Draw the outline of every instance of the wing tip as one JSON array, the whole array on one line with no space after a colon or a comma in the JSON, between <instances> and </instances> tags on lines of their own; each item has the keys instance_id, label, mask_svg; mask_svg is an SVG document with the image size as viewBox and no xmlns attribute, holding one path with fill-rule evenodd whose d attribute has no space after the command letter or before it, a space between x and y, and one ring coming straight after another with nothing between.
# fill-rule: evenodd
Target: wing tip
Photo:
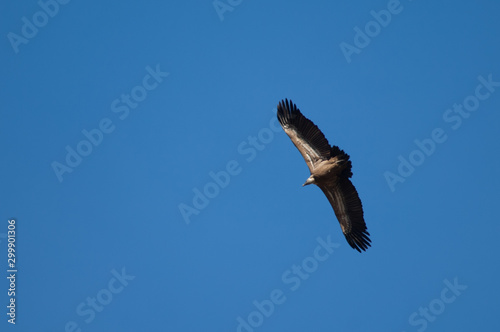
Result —
<instances>
[{"instance_id":1,"label":"wing tip","mask_svg":"<svg viewBox=\"0 0 500 332\"><path fill-rule=\"evenodd\" d=\"M277 109L277 113L278 119L281 125L284 126L290 124L295 117L296 116L300 114L300 110L297 107L292 101L291 98L289 101L286 97L285 99L280 101L278 104Z\"/></svg>"},{"instance_id":2,"label":"wing tip","mask_svg":"<svg viewBox=\"0 0 500 332\"><path fill-rule=\"evenodd\" d=\"M371 239L369 238L370 234L368 231L364 230L363 231L355 233L349 232L351 233L344 233L346 239L349 245L354 249L361 253L365 251L370 247L371 247Z\"/></svg>"}]
</instances>

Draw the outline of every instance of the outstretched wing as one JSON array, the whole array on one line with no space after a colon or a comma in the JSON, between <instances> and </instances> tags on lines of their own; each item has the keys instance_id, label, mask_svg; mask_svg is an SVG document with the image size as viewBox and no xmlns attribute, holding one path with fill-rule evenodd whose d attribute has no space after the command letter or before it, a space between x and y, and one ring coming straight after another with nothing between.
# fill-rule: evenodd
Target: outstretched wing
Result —
<instances>
[{"instance_id":1,"label":"outstretched wing","mask_svg":"<svg viewBox=\"0 0 500 332\"><path fill-rule=\"evenodd\" d=\"M324 135L313 122L303 116L299 109L292 102L285 99L278 104L278 110L277 114L279 122L286 133L300 152L307 164L311 172L313 171L317 162L325 159L329 159L331 147Z\"/></svg>"},{"instance_id":2,"label":"outstretched wing","mask_svg":"<svg viewBox=\"0 0 500 332\"><path fill-rule=\"evenodd\" d=\"M363 216L363 210L361 201L354 186L348 178L341 176L337 182L327 186L321 185L319 186L327 197L332 206L346 239L350 246L360 252L365 250L372 245L369 243L371 242Z\"/></svg>"}]
</instances>

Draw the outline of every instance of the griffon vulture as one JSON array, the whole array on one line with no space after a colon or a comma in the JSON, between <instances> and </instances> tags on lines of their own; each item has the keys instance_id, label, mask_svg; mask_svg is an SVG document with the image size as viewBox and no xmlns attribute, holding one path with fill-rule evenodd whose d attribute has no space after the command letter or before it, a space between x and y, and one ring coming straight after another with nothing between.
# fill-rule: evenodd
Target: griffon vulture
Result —
<instances>
[{"instance_id":1,"label":"griffon vulture","mask_svg":"<svg viewBox=\"0 0 500 332\"><path fill-rule=\"evenodd\" d=\"M346 239L350 246L360 252L369 248L371 242L363 216L362 203L355 188L349 179L352 175L349 155L335 145L330 146L324 135L315 124L304 116L292 101L284 100L278 104L277 116L282 127L301 154L308 166L311 174L303 185L316 184L324 193L332 206Z\"/></svg>"}]
</instances>

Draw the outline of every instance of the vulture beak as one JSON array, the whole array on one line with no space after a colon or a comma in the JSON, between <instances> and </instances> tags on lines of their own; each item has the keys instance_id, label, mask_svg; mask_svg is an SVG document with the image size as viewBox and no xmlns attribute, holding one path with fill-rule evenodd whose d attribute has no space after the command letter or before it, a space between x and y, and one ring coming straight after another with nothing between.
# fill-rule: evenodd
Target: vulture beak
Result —
<instances>
[{"instance_id":1,"label":"vulture beak","mask_svg":"<svg viewBox=\"0 0 500 332\"><path fill-rule=\"evenodd\" d=\"M306 181L303 185L304 186L315 183L315 180L312 174Z\"/></svg>"}]
</instances>

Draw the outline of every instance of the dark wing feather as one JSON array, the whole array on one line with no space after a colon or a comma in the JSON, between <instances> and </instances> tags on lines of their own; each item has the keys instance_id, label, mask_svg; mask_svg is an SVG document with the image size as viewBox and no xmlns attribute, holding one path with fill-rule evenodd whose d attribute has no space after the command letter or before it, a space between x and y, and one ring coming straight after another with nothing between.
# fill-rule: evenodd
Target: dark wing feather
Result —
<instances>
[{"instance_id":1,"label":"dark wing feather","mask_svg":"<svg viewBox=\"0 0 500 332\"><path fill-rule=\"evenodd\" d=\"M311 172L312 172L317 162L321 160L329 159L330 157L331 148L327 140L324 135L313 122L303 116L299 109L292 102L285 99L278 104L278 110L277 114L279 122L285 131L304 158Z\"/></svg>"},{"instance_id":2,"label":"dark wing feather","mask_svg":"<svg viewBox=\"0 0 500 332\"><path fill-rule=\"evenodd\" d=\"M354 186L348 178L341 176L337 182L328 186L322 185L319 186L327 197L334 210L336 216L339 222L346 239L350 246L360 252L365 250L372 245L369 243L371 242L363 216L363 210L361 201Z\"/></svg>"},{"instance_id":3,"label":"dark wing feather","mask_svg":"<svg viewBox=\"0 0 500 332\"><path fill-rule=\"evenodd\" d=\"M330 154L331 158L337 157L339 159L344 161L344 168L342 171L341 176L347 178L353 177L352 176L352 164L350 160L350 156L342 150L337 146L333 145L331 148Z\"/></svg>"}]
</instances>

